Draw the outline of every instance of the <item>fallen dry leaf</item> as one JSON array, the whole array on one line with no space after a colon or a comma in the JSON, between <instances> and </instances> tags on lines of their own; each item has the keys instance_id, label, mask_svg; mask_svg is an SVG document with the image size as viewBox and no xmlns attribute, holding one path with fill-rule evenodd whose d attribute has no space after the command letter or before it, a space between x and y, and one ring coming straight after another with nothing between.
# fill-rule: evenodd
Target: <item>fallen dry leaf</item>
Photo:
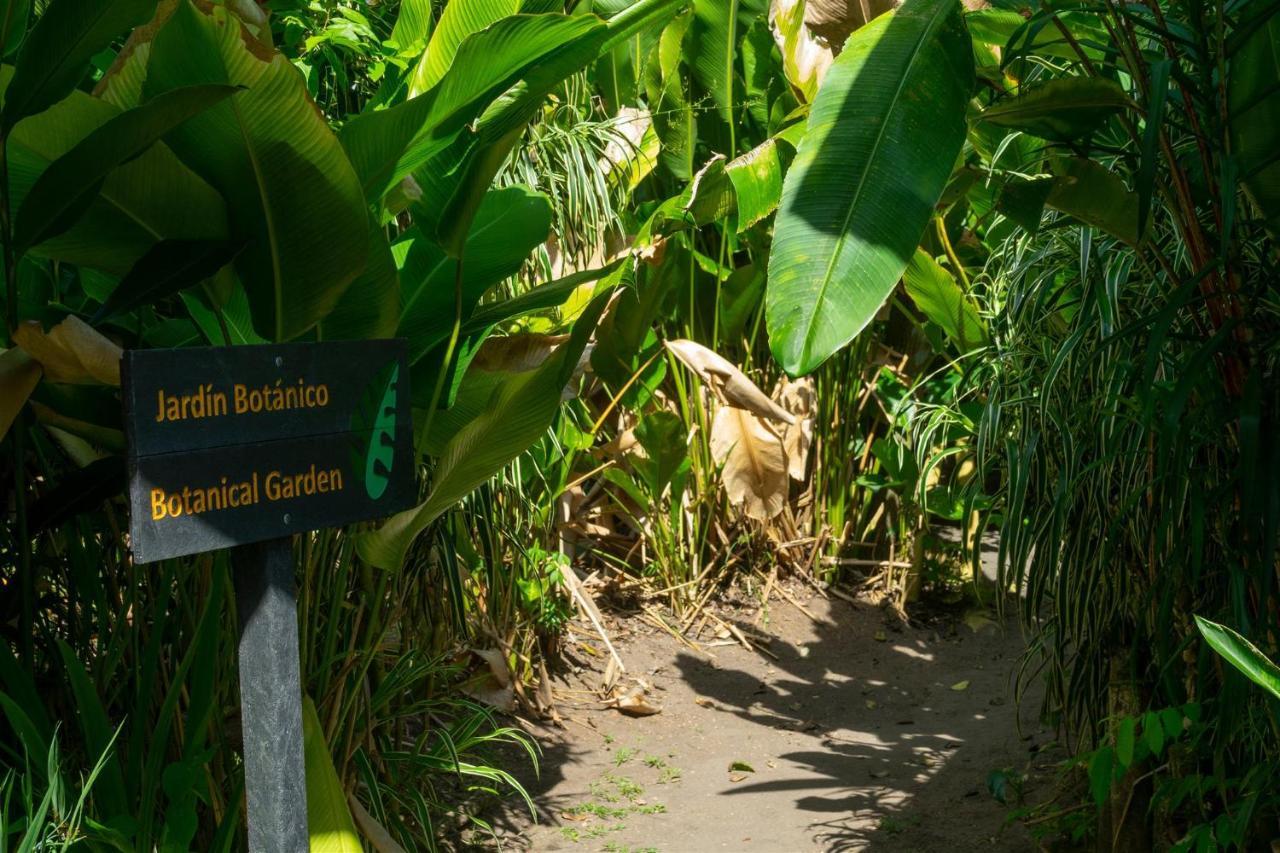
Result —
<instances>
[{"instance_id":1,"label":"fallen dry leaf","mask_svg":"<svg viewBox=\"0 0 1280 853\"><path fill-rule=\"evenodd\" d=\"M353 793L348 793L347 798L353 819L374 850L378 853L407 853L393 838L388 831L366 810Z\"/></svg>"},{"instance_id":2,"label":"fallen dry leaf","mask_svg":"<svg viewBox=\"0 0 1280 853\"><path fill-rule=\"evenodd\" d=\"M814 415L816 406L814 382L809 376L795 380L784 378L775 389L773 397L781 406L795 417L796 422L785 426L782 432L782 439L788 462L788 473L791 478L802 483L805 478L809 452L812 444Z\"/></svg>"},{"instance_id":3,"label":"fallen dry leaf","mask_svg":"<svg viewBox=\"0 0 1280 853\"><path fill-rule=\"evenodd\" d=\"M510 685L512 680L510 671L506 660L502 652L496 649L480 649L472 648L471 652L486 661L494 678L502 688Z\"/></svg>"}]
</instances>

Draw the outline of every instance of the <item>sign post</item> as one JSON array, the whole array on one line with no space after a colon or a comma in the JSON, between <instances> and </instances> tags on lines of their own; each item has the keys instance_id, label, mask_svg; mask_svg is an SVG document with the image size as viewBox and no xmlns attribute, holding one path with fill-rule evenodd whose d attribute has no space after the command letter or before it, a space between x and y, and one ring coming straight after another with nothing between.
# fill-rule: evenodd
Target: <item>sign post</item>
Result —
<instances>
[{"instance_id":1,"label":"sign post","mask_svg":"<svg viewBox=\"0 0 1280 853\"><path fill-rule=\"evenodd\" d=\"M123 356L122 375L130 493L130 543L136 564L231 547L239 626L239 662L249 848L254 853L292 853L309 849L307 821L293 534L385 516L413 505L416 495L406 341L390 340L129 351Z\"/></svg>"}]
</instances>

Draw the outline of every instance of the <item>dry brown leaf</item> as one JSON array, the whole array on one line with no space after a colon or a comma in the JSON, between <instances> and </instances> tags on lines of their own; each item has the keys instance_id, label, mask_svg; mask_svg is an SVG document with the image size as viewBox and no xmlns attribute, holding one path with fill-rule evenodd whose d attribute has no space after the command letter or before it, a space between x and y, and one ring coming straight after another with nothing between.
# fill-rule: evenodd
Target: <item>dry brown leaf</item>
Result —
<instances>
[{"instance_id":1,"label":"dry brown leaf","mask_svg":"<svg viewBox=\"0 0 1280 853\"><path fill-rule=\"evenodd\" d=\"M479 684L465 685L460 689L463 694L481 703L489 706L503 713L512 713L515 709L515 692L512 686L502 687L492 686L492 679L485 679L488 683L483 682Z\"/></svg>"},{"instance_id":2,"label":"dry brown leaf","mask_svg":"<svg viewBox=\"0 0 1280 853\"><path fill-rule=\"evenodd\" d=\"M901 4L895 0L807 0L804 15L806 25L815 35L834 47L837 52L842 48L851 33L885 12L895 8Z\"/></svg>"},{"instance_id":3,"label":"dry brown leaf","mask_svg":"<svg viewBox=\"0 0 1280 853\"><path fill-rule=\"evenodd\" d=\"M809 376L797 380L783 379L775 389L773 397L785 409L794 415L797 423L786 425L781 435L788 462L788 473L792 479L803 483L806 475L808 456L812 444L813 430L813 417L816 407L815 389L813 381Z\"/></svg>"},{"instance_id":4,"label":"dry brown leaf","mask_svg":"<svg viewBox=\"0 0 1280 853\"><path fill-rule=\"evenodd\" d=\"M14 332L14 341L43 367L46 378L53 383L119 385L121 348L75 316L69 316L46 334L38 321L23 322Z\"/></svg>"},{"instance_id":5,"label":"dry brown leaf","mask_svg":"<svg viewBox=\"0 0 1280 853\"><path fill-rule=\"evenodd\" d=\"M505 336L491 337L485 340L473 359L472 366L476 370L491 371L522 372L533 370L541 366L557 348L568 339L568 335L550 335L526 333Z\"/></svg>"},{"instance_id":6,"label":"dry brown leaf","mask_svg":"<svg viewBox=\"0 0 1280 853\"><path fill-rule=\"evenodd\" d=\"M749 411L761 417L789 424L796 422L794 416L773 401L736 366L709 348L690 340L678 339L665 341L665 345L673 355L702 378L713 391L721 402L728 406Z\"/></svg>"},{"instance_id":7,"label":"dry brown leaf","mask_svg":"<svg viewBox=\"0 0 1280 853\"><path fill-rule=\"evenodd\" d=\"M645 695L645 686L637 684L609 704L627 716L649 716L661 713L662 708L649 702Z\"/></svg>"},{"instance_id":8,"label":"dry brown leaf","mask_svg":"<svg viewBox=\"0 0 1280 853\"><path fill-rule=\"evenodd\" d=\"M512 677L506 658L500 650L494 649L481 649L471 648L472 653L486 661L494 678L501 687L509 687L512 681Z\"/></svg>"},{"instance_id":9,"label":"dry brown leaf","mask_svg":"<svg viewBox=\"0 0 1280 853\"><path fill-rule=\"evenodd\" d=\"M788 489L787 459L781 438L765 421L746 410L725 406L719 408L714 417L711 429L710 448L714 459L722 468L722 481L730 502L741 507L748 517L764 522L778 515L785 506Z\"/></svg>"},{"instance_id":10,"label":"dry brown leaf","mask_svg":"<svg viewBox=\"0 0 1280 853\"><path fill-rule=\"evenodd\" d=\"M42 367L22 349L15 347L0 353L0 439L3 439L40 379Z\"/></svg>"},{"instance_id":11,"label":"dry brown leaf","mask_svg":"<svg viewBox=\"0 0 1280 853\"><path fill-rule=\"evenodd\" d=\"M347 797L352 817L362 833L377 853L407 853L392 837L387 830L366 810L353 793L349 793Z\"/></svg>"}]
</instances>

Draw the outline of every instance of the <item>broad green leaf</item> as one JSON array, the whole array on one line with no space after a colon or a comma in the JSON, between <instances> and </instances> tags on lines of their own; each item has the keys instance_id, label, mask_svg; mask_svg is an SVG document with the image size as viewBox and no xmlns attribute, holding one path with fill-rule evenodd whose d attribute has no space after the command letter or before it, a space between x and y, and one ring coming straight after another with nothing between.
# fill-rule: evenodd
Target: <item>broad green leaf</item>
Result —
<instances>
[{"instance_id":1,"label":"broad green leaf","mask_svg":"<svg viewBox=\"0 0 1280 853\"><path fill-rule=\"evenodd\" d=\"M205 295L195 291L183 291L180 296L188 312L210 346L224 346L267 343L254 331L251 320L248 299L242 287L237 282L228 301L215 310Z\"/></svg>"},{"instance_id":2,"label":"broad green leaf","mask_svg":"<svg viewBox=\"0 0 1280 853\"><path fill-rule=\"evenodd\" d=\"M1034 32L1022 15L1010 9L986 8L966 13L966 24L975 42L1018 52L1078 61L1079 55L1054 26L1045 26ZM1067 12L1056 12L1056 20L1069 28L1078 42L1084 40L1099 44L1109 43L1107 32L1089 24L1084 16ZM1102 58L1102 52L1088 43L1081 47L1092 60Z\"/></svg>"},{"instance_id":3,"label":"broad green leaf","mask_svg":"<svg viewBox=\"0 0 1280 853\"><path fill-rule=\"evenodd\" d=\"M464 334L470 334L533 313L562 305L584 284L605 278L631 259L621 258L599 268L580 271L537 286L523 292L510 299L504 299L478 308L464 324L462 330Z\"/></svg>"},{"instance_id":4,"label":"broad green leaf","mask_svg":"<svg viewBox=\"0 0 1280 853\"><path fill-rule=\"evenodd\" d=\"M925 250L917 249L903 276L906 291L924 315L940 327L963 353L989 343L986 327L976 307L949 272L942 268Z\"/></svg>"},{"instance_id":5,"label":"broad green leaf","mask_svg":"<svg viewBox=\"0 0 1280 853\"><path fill-rule=\"evenodd\" d=\"M369 243L364 202L356 176L340 145L307 93L304 78L283 55L253 38L225 8L216 5L203 12L186 0L181 0L151 42L144 96L200 83L227 83L247 89L179 126L165 140L183 160L224 194L235 213L232 236L249 242L235 263L249 297L255 329L271 340L289 340L312 328L336 305L344 290L365 268Z\"/></svg>"},{"instance_id":6,"label":"broad green leaf","mask_svg":"<svg viewBox=\"0 0 1280 853\"><path fill-rule=\"evenodd\" d=\"M410 340L410 362L416 361L450 335L460 299L463 323L468 320L483 295L494 285L517 272L533 250L547 239L551 225L551 205L546 196L521 186L489 191L468 236L461 264L460 294L455 292L456 272L459 262L449 256L434 242L418 234L396 244L392 250L401 260L401 278L404 302L397 334Z\"/></svg>"},{"instance_id":7,"label":"broad green leaf","mask_svg":"<svg viewBox=\"0 0 1280 853\"><path fill-rule=\"evenodd\" d=\"M697 134L693 108L687 93L683 63L683 41L692 22L692 12L679 14L664 28L645 68L645 85L655 130L662 144L660 160L676 179L688 181L693 173L694 148Z\"/></svg>"},{"instance_id":8,"label":"broad green leaf","mask_svg":"<svg viewBox=\"0 0 1280 853\"><path fill-rule=\"evenodd\" d=\"M165 240L155 244L118 283L91 321L95 325L117 314L133 310L143 305L152 304L211 277L232 261L244 247L243 242L224 240L203 241L199 240Z\"/></svg>"},{"instance_id":9,"label":"broad green leaf","mask_svg":"<svg viewBox=\"0 0 1280 853\"><path fill-rule=\"evenodd\" d=\"M812 106L808 128L784 183L768 274L766 317L772 351L785 371L795 376L812 371L865 327L895 287L948 180L965 135L965 110L973 80L972 48L964 28L959 3L949 0L910 0L855 32L832 66Z\"/></svg>"},{"instance_id":10,"label":"broad green leaf","mask_svg":"<svg viewBox=\"0 0 1280 853\"><path fill-rule=\"evenodd\" d=\"M1136 719L1132 717L1125 717L1120 723L1117 729L1115 738L1116 742L1115 754L1121 768L1126 770L1132 766L1135 754L1136 738Z\"/></svg>"},{"instance_id":11,"label":"broad green leaf","mask_svg":"<svg viewBox=\"0 0 1280 853\"><path fill-rule=\"evenodd\" d=\"M1026 90L985 110L981 116L982 120L996 125L1018 129L1050 140L1067 141L1078 139L1097 130L1111 117L1130 106L1131 102L1122 87L1112 80L1096 77L1066 77L1051 80Z\"/></svg>"},{"instance_id":12,"label":"broad green leaf","mask_svg":"<svg viewBox=\"0 0 1280 853\"><path fill-rule=\"evenodd\" d=\"M547 96L568 77L586 67L605 51L667 19L684 0L640 0L604 23L591 16L578 16L573 19L594 21L585 32L530 66L519 83L507 90L480 115L473 130L463 134L449 159L432 163L429 168L415 173L425 190L429 183L435 188L429 200L424 191L423 206L434 206L435 233L442 246L453 256L457 256L483 195L530 120L543 108ZM470 74L460 56L473 39L467 41L445 80L457 74ZM431 169L449 173L446 180L432 180ZM488 34L499 24L479 35ZM535 16L554 19L558 16Z\"/></svg>"},{"instance_id":13,"label":"broad green leaf","mask_svg":"<svg viewBox=\"0 0 1280 853\"><path fill-rule=\"evenodd\" d=\"M1228 89L1232 152L1246 192L1262 214L1269 232L1275 237L1280 237L1280 160L1275 156L1280 147L1280 15L1271 15L1264 24L1249 36L1231 62Z\"/></svg>"},{"instance_id":14,"label":"broad green leaf","mask_svg":"<svg viewBox=\"0 0 1280 853\"><path fill-rule=\"evenodd\" d=\"M108 173L118 166L137 157L178 126L235 93L237 88L226 85L213 84L189 86L165 92L143 105L110 118L55 161L41 174L24 198L15 223L14 234L15 251L19 253L70 228L91 202Z\"/></svg>"},{"instance_id":15,"label":"broad green leaf","mask_svg":"<svg viewBox=\"0 0 1280 853\"><path fill-rule=\"evenodd\" d=\"M21 44L26 35L26 31L31 9L32 0L0 0L0 28L5 35L0 41L3 46L1 53L6 57L15 51Z\"/></svg>"},{"instance_id":16,"label":"broad green leaf","mask_svg":"<svg viewBox=\"0 0 1280 853\"><path fill-rule=\"evenodd\" d=\"M467 37L479 32L503 18L515 15L520 9L520 0L451 0L445 6L425 52L414 71L410 81L409 96L414 97L432 88L442 79L452 63L463 40Z\"/></svg>"},{"instance_id":17,"label":"broad green leaf","mask_svg":"<svg viewBox=\"0 0 1280 853\"><path fill-rule=\"evenodd\" d=\"M801 94L805 102L813 101L828 70L833 61L832 47L818 41L805 24L806 0L793 0L793 2L775 4L774 21L780 39L779 47L782 56L784 73L787 79Z\"/></svg>"},{"instance_id":18,"label":"broad green leaf","mask_svg":"<svg viewBox=\"0 0 1280 853\"><path fill-rule=\"evenodd\" d=\"M221 239L227 236L227 212L222 197L178 159L164 143L151 146L139 156L108 173L98 193L74 227L34 248L32 254L118 274L125 272L160 239ZM113 106L77 90L44 112L21 121L10 134L8 149L13 210L20 210L30 189L52 163L73 149L85 137L121 113ZM7 94L12 84L12 68L0 67L0 84Z\"/></svg>"},{"instance_id":19,"label":"broad green leaf","mask_svg":"<svg viewBox=\"0 0 1280 853\"><path fill-rule=\"evenodd\" d=\"M1208 644L1229 663L1254 683L1280 700L1280 668L1247 639L1229 627L1195 616L1197 627Z\"/></svg>"},{"instance_id":20,"label":"broad green leaf","mask_svg":"<svg viewBox=\"0 0 1280 853\"><path fill-rule=\"evenodd\" d=\"M1149 711L1144 714L1142 721L1142 731L1144 740L1148 748L1153 755L1158 757L1162 754L1165 741L1164 728L1159 715L1153 711Z\"/></svg>"},{"instance_id":21,"label":"broad green leaf","mask_svg":"<svg viewBox=\"0 0 1280 853\"><path fill-rule=\"evenodd\" d=\"M1136 245L1138 241L1139 200L1137 194L1129 190L1121 178L1096 162L1080 158L1061 158L1050 161L1050 168L1056 178L1046 200L1047 205L1101 230L1131 245Z\"/></svg>"},{"instance_id":22,"label":"broad green leaf","mask_svg":"<svg viewBox=\"0 0 1280 853\"><path fill-rule=\"evenodd\" d=\"M402 0L392 32L390 40L402 55L415 56L424 50L431 35L433 22L432 0Z\"/></svg>"},{"instance_id":23,"label":"broad green leaf","mask_svg":"<svg viewBox=\"0 0 1280 853\"><path fill-rule=\"evenodd\" d=\"M516 15L502 20L464 40L443 78L427 92L393 107L359 115L344 126L341 138L369 201L376 202L407 175L427 163L433 155L445 148L452 140L492 99L507 89L531 67L548 61L549 56L573 47L602 26L594 16Z\"/></svg>"},{"instance_id":24,"label":"broad green leaf","mask_svg":"<svg viewBox=\"0 0 1280 853\"><path fill-rule=\"evenodd\" d=\"M332 311L325 317L320 326L320 337L325 340L390 338L395 335L401 312L401 294L399 273L384 229L372 220L368 225L369 253L365 269L347 288Z\"/></svg>"},{"instance_id":25,"label":"broad green leaf","mask_svg":"<svg viewBox=\"0 0 1280 853\"><path fill-rule=\"evenodd\" d=\"M154 9L156 0L53 0L45 9L36 25L28 36L15 67L13 86L0 114L0 131L6 134L23 118L43 111L71 93L85 74L92 56L107 47L123 32L143 22Z\"/></svg>"},{"instance_id":26,"label":"broad green leaf","mask_svg":"<svg viewBox=\"0 0 1280 853\"><path fill-rule=\"evenodd\" d=\"M1106 800L1110 793L1113 775L1114 753L1110 747L1103 747L1095 752L1088 766L1088 776L1091 790L1096 805L1101 806Z\"/></svg>"},{"instance_id":27,"label":"broad green leaf","mask_svg":"<svg viewBox=\"0 0 1280 853\"><path fill-rule=\"evenodd\" d=\"M784 170L782 158L776 140L771 138L726 164L725 170L735 192L737 211L737 231L741 233L770 215L777 207L781 196Z\"/></svg>"},{"instance_id":28,"label":"broad green leaf","mask_svg":"<svg viewBox=\"0 0 1280 853\"><path fill-rule=\"evenodd\" d=\"M571 338L536 370L512 375L495 388L484 411L464 426L447 442L432 473L431 490L423 504L393 516L380 529L359 536L356 547L361 559L383 569L399 569L415 537L449 508L459 502L541 437L551 425L560 405L562 391L566 387L609 296L602 293L576 322Z\"/></svg>"},{"instance_id":29,"label":"broad green leaf","mask_svg":"<svg viewBox=\"0 0 1280 853\"><path fill-rule=\"evenodd\" d=\"M1056 183L1056 179L1051 176L1044 176L1028 179L1010 176L1000 188L996 201L996 207L1003 214L1028 232L1034 234L1038 231L1048 199Z\"/></svg>"},{"instance_id":30,"label":"broad green leaf","mask_svg":"<svg viewBox=\"0 0 1280 853\"><path fill-rule=\"evenodd\" d=\"M686 56L695 78L711 96L721 119L729 123L735 122L740 105L734 94L742 91L736 80L735 63L738 51L739 16L746 12L740 0L693 0L693 19L684 43Z\"/></svg>"},{"instance_id":31,"label":"broad green leaf","mask_svg":"<svg viewBox=\"0 0 1280 853\"><path fill-rule=\"evenodd\" d=\"M345 791L338 776L314 703L310 696L304 696L302 713L303 721L303 744L306 780L307 812L310 853L362 853L363 849L352 818Z\"/></svg>"}]
</instances>

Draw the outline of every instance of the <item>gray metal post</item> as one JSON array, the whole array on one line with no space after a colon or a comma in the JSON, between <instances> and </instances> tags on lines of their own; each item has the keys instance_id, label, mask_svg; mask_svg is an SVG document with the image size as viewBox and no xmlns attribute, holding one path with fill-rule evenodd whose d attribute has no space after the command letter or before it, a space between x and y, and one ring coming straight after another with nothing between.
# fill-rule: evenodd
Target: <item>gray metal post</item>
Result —
<instances>
[{"instance_id":1,"label":"gray metal post","mask_svg":"<svg viewBox=\"0 0 1280 853\"><path fill-rule=\"evenodd\" d=\"M248 846L251 853L307 853L309 848L304 758L297 611L291 538L285 537L237 547L232 550L237 608L240 622L239 663L248 826Z\"/></svg>"}]
</instances>

